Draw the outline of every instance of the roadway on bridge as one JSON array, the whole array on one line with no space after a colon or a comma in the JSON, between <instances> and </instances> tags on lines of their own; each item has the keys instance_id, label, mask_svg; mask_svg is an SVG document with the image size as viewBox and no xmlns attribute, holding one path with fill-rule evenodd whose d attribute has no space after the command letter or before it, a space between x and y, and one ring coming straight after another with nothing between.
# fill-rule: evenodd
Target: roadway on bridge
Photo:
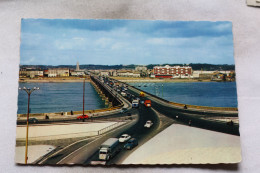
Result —
<instances>
[{"instance_id":1,"label":"roadway on bridge","mask_svg":"<svg viewBox=\"0 0 260 173\"><path fill-rule=\"evenodd\" d=\"M203 128L204 129L211 130L234 135L239 135L239 125L237 124L232 125L232 126L228 125L224 122L216 121L212 120L202 119L202 117L209 116L208 114L218 116L222 116L226 113L221 114L221 112L217 112L213 113L214 112L200 111L192 111L187 109L187 110L179 108L176 108L169 104L162 101L158 101L158 99L156 99L150 96L144 98L147 99L151 99L152 103L152 107L159 112L170 118L171 118L178 122L182 124L191 125L195 127ZM131 87L129 87L129 92L132 94L136 95L139 93L138 90ZM233 113L232 116L234 115Z\"/></svg>"},{"instance_id":2,"label":"roadway on bridge","mask_svg":"<svg viewBox=\"0 0 260 173\"><path fill-rule=\"evenodd\" d=\"M152 99L152 108L147 108L142 105L137 109L130 109L129 111L133 113L138 115L137 121L131 123L115 129L100 136L87 139L83 141L74 144L69 147L61 152L58 152L50 157L46 160L40 163L43 164L89 164L93 161L99 161L98 154L99 146L105 141L109 138L114 137L119 138L123 134L128 134L138 139L139 145L131 150L124 150L123 147L124 144L120 144L121 151L113 158L106 163L107 165L114 164L119 164L133 152L139 147L153 137L163 130L168 127L172 124L177 122L181 124L189 125L205 129L221 132L237 135L239 135L238 126L228 126L226 123L209 120L201 119L201 116L206 116L202 114L201 115L197 112L193 114L191 110L186 111L179 108L175 108L166 103L162 101L157 102L157 99L150 96L142 99ZM139 96L139 91L131 87L129 87L127 91L136 96ZM144 125L147 120L152 120L154 124L150 129L144 128ZM122 116L122 114L115 113L105 118L107 119L114 118Z\"/></svg>"}]
</instances>

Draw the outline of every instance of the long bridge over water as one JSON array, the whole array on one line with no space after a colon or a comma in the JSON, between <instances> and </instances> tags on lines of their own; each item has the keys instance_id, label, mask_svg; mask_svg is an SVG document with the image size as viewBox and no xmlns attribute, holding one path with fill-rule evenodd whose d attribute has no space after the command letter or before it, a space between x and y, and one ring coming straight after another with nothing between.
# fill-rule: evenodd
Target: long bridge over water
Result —
<instances>
[{"instance_id":1,"label":"long bridge over water","mask_svg":"<svg viewBox=\"0 0 260 173\"><path fill-rule=\"evenodd\" d=\"M233 122L229 123L223 121L219 121L220 118L237 118L238 114L237 110L233 108L219 108L187 105L170 102L152 94L143 91L127 84L113 79L107 78L108 82L112 81L118 85L124 85L128 86L128 93L132 95L132 97L139 97L139 92L145 92L145 97L140 98L144 100L148 99L152 101L152 108L147 108L142 105L137 109L131 107L131 99L122 96L122 94L95 75L90 77L91 82L101 96L106 98L110 105L110 107L105 109L88 111L92 114L91 120L86 120L87 123L91 123L109 121L120 121L121 123L106 128L99 132L81 136L79 135L66 135L73 143L69 144L69 147L61 148L57 147L56 150L42 157L33 163L40 164L68 164L72 163L79 164L90 164L98 160L98 149L102 142L111 137L119 137L121 134L126 133L138 139L140 145L146 143L147 141L173 124L180 124L230 134L239 136L239 125ZM58 122L61 123L74 123L79 121L75 119L76 115L72 116L69 111L66 117L64 116L56 115L47 119L39 120L38 124L33 124L33 126L40 124L49 124L53 125ZM131 152L122 151L117 157L106 163L107 164L113 163L120 164ZM45 136L46 137L31 138L31 143L34 144L40 143L49 138ZM154 124L150 130L144 129L144 125L147 120L151 120ZM57 134L55 138L49 137L51 143L55 145L61 135ZM127 109L127 113L122 113L120 112L122 108ZM22 146L23 139L18 139L18 144L20 142ZM24 120L19 120L18 124L23 124ZM76 112L75 114L80 114L80 112ZM87 139L82 139L83 137Z\"/></svg>"}]
</instances>

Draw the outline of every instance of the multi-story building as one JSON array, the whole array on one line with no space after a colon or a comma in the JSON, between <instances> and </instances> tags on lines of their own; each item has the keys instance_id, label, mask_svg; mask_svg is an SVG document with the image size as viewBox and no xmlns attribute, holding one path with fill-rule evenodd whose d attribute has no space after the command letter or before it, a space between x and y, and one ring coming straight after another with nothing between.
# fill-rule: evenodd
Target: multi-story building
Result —
<instances>
[{"instance_id":1,"label":"multi-story building","mask_svg":"<svg viewBox=\"0 0 260 173\"><path fill-rule=\"evenodd\" d=\"M19 76L22 77L31 77L29 78L38 77L43 77L43 71L42 70L30 69L23 69L19 71Z\"/></svg>"},{"instance_id":2,"label":"multi-story building","mask_svg":"<svg viewBox=\"0 0 260 173\"><path fill-rule=\"evenodd\" d=\"M192 77L192 68L189 66L171 66L168 65L164 66L156 66L153 68L153 72L156 78L188 78Z\"/></svg>"},{"instance_id":3,"label":"multi-story building","mask_svg":"<svg viewBox=\"0 0 260 173\"><path fill-rule=\"evenodd\" d=\"M49 69L44 71L44 75L48 77L58 77L56 76L61 77L65 77L69 76L70 72L69 74L69 69L65 68L56 68L52 69Z\"/></svg>"}]
</instances>

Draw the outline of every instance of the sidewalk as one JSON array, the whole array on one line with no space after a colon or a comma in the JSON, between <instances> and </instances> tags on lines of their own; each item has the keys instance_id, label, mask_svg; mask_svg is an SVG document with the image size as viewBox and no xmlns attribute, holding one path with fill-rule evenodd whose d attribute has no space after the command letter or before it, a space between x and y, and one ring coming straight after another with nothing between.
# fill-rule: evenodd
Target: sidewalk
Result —
<instances>
[{"instance_id":1,"label":"sidewalk","mask_svg":"<svg viewBox=\"0 0 260 173\"><path fill-rule=\"evenodd\" d=\"M72 123L74 124L68 123L44 124L34 125L29 126L29 140L53 140L58 139L71 138L89 136L93 136L98 135L98 131L100 130L116 124L119 123L118 125L120 125L124 123L125 122L103 122L95 123L87 122L81 123L77 122L79 123ZM19 140L24 140L26 136L26 126L17 126L16 131L16 139Z\"/></svg>"},{"instance_id":2,"label":"sidewalk","mask_svg":"<svg viewBox=\"0 0 260 173\"><path fill-rule=\"evenodd\" d=\"M35 145L31 146L28 146L28 163L32 163L42 156L52 151L56 147L49 145ZM15 147L15 163L25 164L25 146Z\"/></svg>"},{"instance_id":3,"label":"sidewalk","mask_svg":"<svg viewBox=\"0 0 260 173\"><path fill-rule=\"evenodd\" d=\"M174 124L157 135L132 153L129 157L124 160L122 164L205 164L209 163L213 164L222 163L236 163L241 161L240 137L232 135L191 127L177 124Z\"/></svg>"}]
</instances>

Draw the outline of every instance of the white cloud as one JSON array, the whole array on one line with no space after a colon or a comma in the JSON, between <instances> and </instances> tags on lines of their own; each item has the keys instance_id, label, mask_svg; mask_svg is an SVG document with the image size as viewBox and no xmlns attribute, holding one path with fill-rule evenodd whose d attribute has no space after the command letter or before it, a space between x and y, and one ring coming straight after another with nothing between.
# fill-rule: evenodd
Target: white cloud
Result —
<instances>
[{"instance_id":1,"label":"white cloud","mask_svg":"<svg viewBox=\"0 0 260 173\"><path fill-rule=\"evenodd\" d=\"M94 44L99 47L104 48L108 47L109 46L113 43L113 39L105 37L104 37L97 39Z\"/></svg>"},{"instance_id":2,"label":"white cloud","mask_svg":"<svg viewBox=\"0 0 260 173\"><path fill-rule=\"evenodd\" d=\"M128 46L128 44L124 42L118 42L116 43L111 46L111 50L115 50L126 49Z\"/></svg>"}]
</instances>

